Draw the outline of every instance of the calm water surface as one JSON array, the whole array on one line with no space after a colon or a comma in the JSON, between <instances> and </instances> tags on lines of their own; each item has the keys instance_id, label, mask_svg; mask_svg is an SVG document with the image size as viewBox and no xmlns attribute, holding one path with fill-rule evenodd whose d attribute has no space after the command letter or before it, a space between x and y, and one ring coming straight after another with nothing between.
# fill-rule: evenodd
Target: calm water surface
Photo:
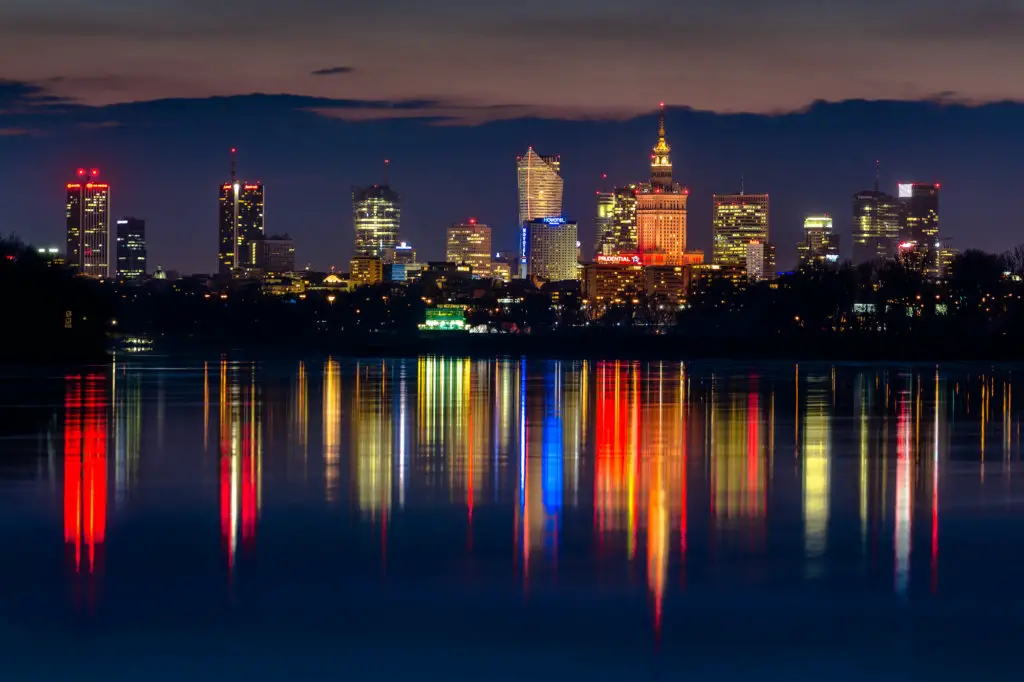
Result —
<instances>
[{"instance_id":1,"label":"calm water surface","mask_svg":"<svg viewBox=\"0 0 1024 682\"><path fill-rule=\"evenodd\" d=\"M186 361L152 357L58 375L13 373L0 382L0 501L0 680L362 679L530 680L779 679L1023 679L1024 467L1020 451L1021 375L1007 367L763 365L441 359L358 361L334 357L292 362Z\"/></svg>"}]
</instances>

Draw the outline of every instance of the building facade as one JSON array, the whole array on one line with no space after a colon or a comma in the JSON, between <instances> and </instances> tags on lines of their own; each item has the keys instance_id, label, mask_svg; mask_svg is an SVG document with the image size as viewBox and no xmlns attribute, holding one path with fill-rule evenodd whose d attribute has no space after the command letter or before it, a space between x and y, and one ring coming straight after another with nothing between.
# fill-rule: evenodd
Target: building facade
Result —
<instances>
[{"instance_id":1,"label":"building facade","mask_svg":"<svg viewBox=\"0 0 1024 682\"><path fill-rule=\"evenodd\" d=\"M747 268L748 245L755 241L765 246L769 243L769 194L713 194L713 241L712 262L723 267ZM763 264L760 271L764 275Z\"/></svg>"},{"instance_id":2,"label":"building facade","mask_svg":"<svg viewBox=\"0 0 1024 682\"><path fill-rule=\"evenodd\" d=\"M147 256L145 226L145 220L131 217L127 217L116 220L116 255L117 259L116 272L117 280L138 281L144 279L147 274Z\"/></svg>"},{"instance_id":3,"label":"building facade","mask_svg":"<svg viewBox=\"0 0 1024 682\"><path fill-rule=\"evenodd\" d=\"M898 188L898 198L900 205L901 244L912 243L920 264L926 275L938 278L941 269L939 261L941 248L939 232L939 193L940 185L936 183L899 183Z\"/></svg>"},{"instance_id":4,"label":"building facade","mask_svg":"<svg viewBox=\"0 0 1024 682\"><path fill-rule=\"evenodd\" d=\"M860 191L852 197L852 220L853 262L858 263L895 258L900 240L900 207L897 199L878 190L876 185L876 189Z\"/></svg>"},{"instance_id":5,"label":"building facade","mask_svg":"<svg viewBox=\"0 0 1024 682\"><path fill-rule=\"evenodd\" d=\"M454 224L447 229L446 260L458 264L470 265L473 274L483 277L489 277L491 272L491 227L479 223L471 217L467 222Z\"/></svg>"},{"instance_id":6,"label":"building facade","mask_svg":"<svg viewBox=\"0 0 1024 682\"><path fill-rule=\"evenodd\" d=\"M803 229L803 238L797 245L800 264L819 263L836 263L839 259L839 238L833 228L833 219L827 215L814 215L805 217Z\"/></svg>"},{"instance_id":7,"label":"building facade","mask_svg":"<svg viewBox=\"0 0 1024 682\"><path fill-rule=\"evenodd\" d=\"M417 255L415 250L412 246L405 242L401 242L395 246L394 253L394 264L409 264L417 262Z\"/></svg>"},{"instance_id":8,"label":"building facade","mask_svg":"<svg viewBox=\"0 0 1024 682\"><path fill-rule=\"evenodd\" d=\"M264 273L280 273L295 272L295 258L296 248L295 241L287 234L282 235L273 235L258 241L256 247L257 256L255 266Z\"/></svg>"},{"instance_id":9,"label":"building facade","mask_svg":"<svg viewBox=\"0 0 1024 682\"><path fill-rule=\"evenodd\" d=\"M349 280L356 286L375 284L383 281L383 264L380 258L369 256L354 256L350 262L350 267Z\"/></svg>"},{"instance_id":10,"label":"building facade","mask_svg":"<svg viewBox=\"0 0 1024 682\"><path fill-rule=\"evenodd\" d=\"M256 256L256 244L264 235L264 187L262 183L234 180L220 185L219 202L219 239L218 262L220 274L227 275L244 271L255 266Z\"/></svg>"},{"instance_id":11,"label":"building facade","mask_svg":"<svg viewBox=\"0 0 1024 682\"><path fill-rule=\"evenodd\" d=\"M577 243L578 229L576 223L559 217L547 217L526 222L521 230L521 251L525 256L521 263L526 277L534 277L552 282L577 279Z\"/></svg>"},{"instance_id":12,"label":"building facade","mask_svg":"<svg viewBox=\"0 0 1024 682\"><path fill-rule=\"evenodd\" d=\"M394 254L397 246L401 220L401 200L399 194L385 184L361 188L354 188L352 193L354 230L355 231L354 252L356 256L382 259L387 251Z\"/></svg>"},{"instance_id":13,"label":"building facade","mask_svg":"<svg viewBox=\"0 0 1024 682\"><path fill-rule=\"evenodd\" d=\"M651 153L651 181L639 185L636 194L636 233L637 249L646 265L682 265L685 260L687 233L687 210L688 190L673 180L672 164L670 158L671 149L666 141L664 111L662 106L659 122L659 138Z\"/></svg>"},{"instance_id":14,"label":"building facade","mask_svg":"<svg viewBox=\"0 0 1024 682\"><path fill-rule=\"evenodd\" d=\"M541 156L530 146L525 155L517 158L519 213L519 223L520 227L530 221L550 217L562 217L563 180L560 174L560 156Z\"/></svg>"},{"instance_id":15,"label":"building facade","mask_svg":"<svg viewBox=\"0 0 1024 682\"><path fill-rule=\"evenodd\" d=\"M77 272L94 277L110 277L116 273L114 240L110 218L110 184L98 180L98 169L78 169L78 180L66 184L66 264Z\"/></svg>"}]
</instances>

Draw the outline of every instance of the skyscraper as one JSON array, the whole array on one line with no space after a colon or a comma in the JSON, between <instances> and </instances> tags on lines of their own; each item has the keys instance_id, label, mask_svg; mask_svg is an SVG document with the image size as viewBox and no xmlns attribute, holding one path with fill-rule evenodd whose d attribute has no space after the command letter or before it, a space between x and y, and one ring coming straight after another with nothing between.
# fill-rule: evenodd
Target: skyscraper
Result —
<instances>
[{"instance_id":1,"label":"skyscraper","mask_svg":"<svg viewBox=\"0 0 1024 682\"><path fill-rule=\"evenodd\" d=\"M389 187L388 169L389 162L385 160L385 176L383 184L375 184L369 187L353 189L353 215L355 234L354 255L358 257L382 258L387 254L393 261L400 229L401 218L400 195Z\"/></svg>"},{"instance_id":2,"label":"skyscraper","mask_svg":"<svg viewBox=\"0 0 1024 682\"><path fill-rule=\"evenodd\" d=\"M260 182L242 181L237 178L235 163L235 149L232 149L231 182L220 185L219 200L219 247L218 251L219 273L225 275L243 271L248 268L254 267L256 258L255 243L264 236L264 185Z\"/></svg>"},{"instance_id":3,"label":"skyscraper","mask_svg":"<svg viewBox=\"0 0 1024 682\"><path fill-rule=\"evenodd\" d=\"M259 240L256 244L256 250L255 267L266 273L282 273L295 272L295 253L296 249L295 242L287 233L283 235L275 235Z\"/></svg>"},{"instance_id":4,"label":"skyscraper","mask_svg":"<svg viewBox=\"0 0 1024 682\"><path fill-rule=\"evenodd\" d=\"M551 281L573 280L577 278L577 223L558 217L548 217L529 221L521 227L521 251L524 255L525 275Z\"/></svg>"},{"instance_id":5,"label":"skyscraper","mask_svg":"<svg viewBox=\"0 0 1024 682\"><path fill-rule=\"evenodd\" d=\"M687 231L687 208L688 190L673 180L670 151L665 132L664 105L661 105L658 140L651 152L651 180L638 186L636 196L636 233L637 247L644 263L650 265L683 265L686 247Z\"/></svg>"},{"instance_id":6,"label":"skyscraper","mask_svg":"<svg viewBox=\"0 0 1024 682\"><path fill-rule=\"evenodd\" d=\"M798 243L798 253L801 264L816 262L836 262L839 258L839 237L833 230L833 219L827 215L814 215L805 218L803 239Z\"/></svg>"},{"instance_id":7,"label":"skyscraper","mask_svg":"<svg viewBox=\"0 0 1024 682\"><path fill-rule=\"evenodd\" d=\"M126 217L116 221L116 255L117 259L116 270L116 277L120 280L139 281L147 275L145 221L141 219L130 217Z\"/></svg>"},{"instance_id":8,"label":"skyscraper","mask_svg":"<svg viewBox=\"0 0 1024 682\"><path fill-rule=\"evenodd\" d=\"M597 226L596 255L613 255L637 253L637 203L638 185L632 184L627 186L615 188L612 192L599 193Z\"/></svg>"},{"instance_id":9,"label":"skyscraper","mask_svg":"<svg viewBox=\"0 0 1024 682\"><path fill-rule=\"evenodd\" d=\"M460 265L464 264L471 266L473 274L483 277L490 277L491 261L491 228L486 225L477 223L476 218L470 218L467 222L452 225L447 231L446 260Z\"/></svg>"},{"instance_id":10,"label":"skyscraper","mask_svg":"<svg viewBox=\"0 0 1024 682\"><path fill-rule=\"evenodd\" d=\"M519 221L520 227L529 221L542 218L562 216L563 179L560 175L560 156L541 156L530 146L525 155L517 158L519 210Z\"/></svg>"},{"instance_id":11,"label":"skyscraper","mask_svg":"<svg viewBox=\"0 0 1024 682\"><path fill-rule=\"evenodd\" d=\"M853 196L853 258L855 263L894 258L899 240L900 225L899 216L900 212L897 199L876 189L860 191Z\"/></svg>"},{"instance_id":12,"label":"skyscraper","mask_svg":"<svg viewBox=\"0 0 1024 682\"><path fill-rule=\"evenodd\" d=\"M66 183L66 264L80 273L96 277L108 277L114 275L114 243L110 220L110 184L97 181L99 173L98 169L78 169L78 181Z\"/></svg>"},{"instance_id":13,"label":"skyscraper","mask_svg":"<svg viewBox=\"0 0 1024 682\"><path fill-rule=\"evenodd\" d=\"M901 243L912 243L916 258L927 275L938 278L940 271L939 204L939 184L917 183L900 183L898 187L898 198L900 206Z\"/></svg>"},{"instance_id":14,"label":"skyscraper","mask_svg":"<svg viewBox=\"0 0 1024 682\"><path fill-rule=\"evenodd\" d=\"M746 269L747 261L747 245L754 241L764 244L767 253L769 238L769 196L765 194L741 194L713 194L713 261L715 265Z\"/></svg>"}]
</instances>

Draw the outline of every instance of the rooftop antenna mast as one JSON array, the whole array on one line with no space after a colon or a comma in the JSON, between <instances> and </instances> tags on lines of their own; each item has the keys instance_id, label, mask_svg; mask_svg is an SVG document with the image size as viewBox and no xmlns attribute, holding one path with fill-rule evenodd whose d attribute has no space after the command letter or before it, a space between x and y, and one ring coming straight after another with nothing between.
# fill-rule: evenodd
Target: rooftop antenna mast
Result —
<instances>
[{"instance_id":1,"label":"rooftop antenna mast","mask_svg":"<svg viewBox=\"0 0 1024 682\"><path fill-rule=\"evenodd\" d=\"M384 159L384 171L383 186L389 187L389 167L390 163L389 159Z\"/></svg>"},{"instance_id":2,"label":"rooftop antenna mast","mask_svg":"<svg viewBox=\"0 0 1024 682\"><path fill-rule=\"evenodd\" d=\"M880 160L876 160L876 167L874 191L877 192L879 191L880 183Z\"/></svg>"},{"instance_id":3,"label":"rooftop antenna mast","mask_svg":"<svg viewBox=\"0 0 1024 682\"><path fill-rule=\"evenodd\" d=\"M231 190L233 194L233 243L232 270L239 269L239 191L240 187L237 180L236 163L237 148L231 147Z\"/></svg>"},{"instance_id":4,"label":"rooftop antenna mast","mask_svg":"<svg viewBox=\"0 0 1024 682\"><path fill-rule=\"evenodd\" d=\"M741 196L745 194L745 177L742 173L741 175L740 190L740 194Z\"/></svg>"}]
</instances>

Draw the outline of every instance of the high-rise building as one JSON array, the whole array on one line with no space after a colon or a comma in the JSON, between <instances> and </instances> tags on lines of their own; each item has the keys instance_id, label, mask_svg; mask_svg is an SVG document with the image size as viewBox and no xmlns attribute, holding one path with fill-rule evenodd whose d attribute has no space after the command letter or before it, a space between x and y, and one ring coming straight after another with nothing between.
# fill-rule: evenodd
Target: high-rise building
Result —
<instances>
[{"instance_id":1,"label":"high-rise building","mask_svg":"<svg viewBox=\"0 0 1024 682\"><path fill-rule=\"evenodd\" d=\"M595 255L609 256L637 252L637 196L639 189L638 185L633 184L616 188L611 192L598 193L598 211Z\"/></svg>"},{"instance_id":2,"label":"high-rise building","mask_svg":"<svg viewBox=\"0 0 1024 682\"><path fill-rule=\"evenodd\" d=\"M116 272L117 279L122 280L137 281L143 279L147 275L145 220L131 217L126 217L116 220L116 255L117 259Z\"/></svg>"},{"instance_id":3,"label":"high-rise building","mask_svg":"<svg viewBox=\"0 0 1024 682\"><path fill-rule=\"evenodd\" d=\"M651 180L637 187L636 202L636 236L637 248L645 265L683 265L685 258L687 231L687 208L688 190L673 180L670 151L665 132L664 104L660 113L658 142L651 151Z\"/></svg>"},{"instance_id":4,"label":"high-rise building","mask_svg":"<svg viewBox=\"0 0 1024 682\"><path fill-rule=\"evenodd\" d=\"M98 181L99 170L78 169L78 180L66 184L66 264L78 272L95 277L110 277L115 271L114 240L110 220L110 184Z\"/></svg>"},{"instance_id":5,"label":"high-rise building","mask_svg":"<svg viewBox=\"0 0 1024 682\"><path fill-rule=\"evenodd\" d=\"M560 281L577 279L577 223L559 217L547 217L526 222L521 229L521 251L524 255L522 262L525 276L538 278L550 281Z\"/></svg>"},{"instance_id":6,"label":"high-rise building","mask_svg":"<svg viewBox=\"0 0 1024 682\"><path fill-rule=\"evenodd\" d=\"M386 172L384 184L376 184L369 187L353 189L353 216L355 232L354 252L356 256L394 259L401 223L401 202L400 195L390 188Z\"/></svg>"},{"instance_id":7,"label":"high-rise building","mask_svg":"<svg viewBox=\"0 0 1024 682\"><path fill-rule=\"evenodd\" d=\"M519 226L533 220L549 217L560 217L562 213L563 179L560 175L560 156L541 156L530 146L525 155L517 158L519 210Z\"/></svg>"},{"instance_id":8,"label":"high-rise building","mask_svg":"<svg viewBox=\"0 0 1024 682\"><path fill-rule=\"evenodd\" d=\"M260 182L238 180L235 168L235 149L231 149L232 159L231 181L220 186L219 203L219 272L223 275L243 272L249 268L254 267L256 258L255 248L256 242L264 236L264 185Z\"/></svg>"},{"instance_id":9,"label":"high-rise building","mask_svg":"<svg viewBox=\"0 0 1024 682\"><path fill-rule=\"evenodd\" d=\"M898 188L898 197L900 208L901 243L911 242L926 274L936 277L940 274L939 253L941 248L939 234L939 183L899 183Z\"/></svg>"},{"instance_id":10,"label":"high-rise building","mask_svg":"<svg viewBox=\"0 0 1024 682\"><path fill-rule=\"evenodd\" d=\"M255 267L266 273L278 273L295 272L295 241L287 234L282 235L275 235L259 240L256 245L256 256Z\"/></svg>"},{"instance_id":11,"label":"high-rise building","mask_svg":"<svg viewBox=\"0 0 1024 682\"><path fill-rule=\"evenodd\" d=\"M833 220L828 214L807 216L804 221L804 229L803 238L797 246L800 263L805 264L813 262L824 263L836 263L839 258L839 237L833 230Z\"/></svg>"},{"instance_id":12,"label":"high-rise building","mask_svg":"<svg viewBox=\"0 0 1024 682\"><path fill-rule=\"evenodd\" d=\"M395 246L394 253L394 264L408 265L417 262L417 255L415 250L412 246L405 242L401 242Z\"/></svg>"},{"instance_id":13,"label":"high-rise building","mask_svg":"<svg viewBox=\"0 0 1024 682\"><path fill-rule=\"evenodd\" d=\"M713 196L713 244L712 259L714 264L727 267L746 269L748 244L755 241L766 245L769 241L769 194L747 194L742 192L738 194L717 194ZM765 272L762 266L762 277Z\"/></svg>"},{"instance_id":14,"label":"high-rise building","mask_svg":"<svg viewBox=\"0 0 1024 682\"><path fill-rule=\"evenodd\" d=\"M756 239L747 243L745 251L745 267L748 281L753 282L762 281L765 277L766 253L766 243Z\"/></svg>"},{"instance_id":15,"label":"high-rise building","mask_svg":"<svg viewBox=\"0 0 1024 682\"><path fill-rule=\"evenodd\" d=\"M490 276L492 254L491 253L491 229L488 225L478 223L475 218L470 218L467 222L454 224L447 229L446 261L462 265L470 265L473 274L483 277Z\"/></svg>"},{"instance_id":16,"label":"high-rise building","mask_svg":"<svg viewBox=\"0 0 1024 682\"><path fill-rule=\"evenodd\" d=\"M877 170L874 189L858 192L853 197L852 217L853 259L855 263L859 263L895 258L900 240L900 206L897 199L880 191Z\"/></svg>"}]
</instances>

